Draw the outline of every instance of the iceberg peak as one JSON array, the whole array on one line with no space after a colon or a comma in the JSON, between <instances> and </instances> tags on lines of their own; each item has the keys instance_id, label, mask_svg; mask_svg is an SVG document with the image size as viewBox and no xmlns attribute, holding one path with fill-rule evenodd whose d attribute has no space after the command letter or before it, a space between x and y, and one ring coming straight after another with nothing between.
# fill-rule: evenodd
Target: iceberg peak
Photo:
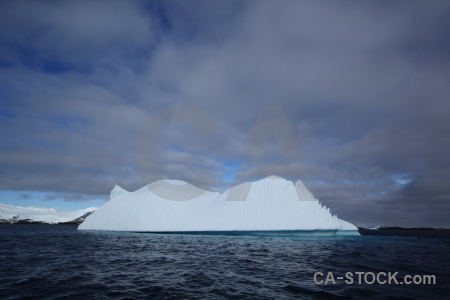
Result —
<instances>
[{"instance_id":1,"label":"iceberg peak","mask_svg":"<svg viewBox=\"0 0 450 300\"><path fill-rule=\"evenodd\" d=\"M285 178L275 175L271 175L264 178L265 179L282 179L287 180Z\"/></svg>"},{"instance_id":2,"label":"iceberg peak","mask_svg":"<svg viewBox=\"0 0 450 300\"><path fill-rule=\"evenodd\" d=\"M127 193L129 192L119 186L117 185L116 184L110 194L110 199L112 199L120 196Z\"/></svg>"}]
</instances>

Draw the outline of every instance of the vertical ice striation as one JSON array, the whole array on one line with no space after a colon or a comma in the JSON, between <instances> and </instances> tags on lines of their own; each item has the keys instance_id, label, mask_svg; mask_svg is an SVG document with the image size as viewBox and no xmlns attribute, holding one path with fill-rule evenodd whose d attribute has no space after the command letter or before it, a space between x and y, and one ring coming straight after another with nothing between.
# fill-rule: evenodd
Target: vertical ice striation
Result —
<instances>
[{"instance_id":1,"label":"vertical ice striation","mask_svg":"<svg viewBox=\"0 0 450 300\"><path fill-rule=\"evenodd\" d=\"M152 183L134 192L127 192L116 185L111 193L110 200L89 217L79 226L79 230L105 230L147 232L264 232L287 231L325 231L333 234L345 227L347 234L357 233L357 228L353 225L339 219L318 201L306 188L300 180L294 184L290 181L274 175L258 181L245 183L231 188L221 193L206 191L183 181L173 180L160 180Z\"/></svg>"}]
</instances>

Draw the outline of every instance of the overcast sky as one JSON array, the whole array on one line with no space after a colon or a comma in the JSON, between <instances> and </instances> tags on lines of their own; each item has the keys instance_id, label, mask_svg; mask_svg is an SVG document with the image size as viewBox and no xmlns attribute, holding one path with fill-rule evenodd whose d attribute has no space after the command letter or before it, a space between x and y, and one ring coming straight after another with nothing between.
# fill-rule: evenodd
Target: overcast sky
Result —
<instances>
[{"instance_id":1,"label":"overcast sky","mask_svg":"<svg viewBox=\"0 0 450 300\"><path fill-rule=\"evenodd\" d=\"M181 179L211 190L222 190L234 184L275 174L291 180L301 179L317 198L341 218L360 226L385 225L450 227L450 134L450 1L183 1L2 1L0 7L0 203L28 206L56 206L64 209L83 208L104 203L115 184L132 191L161 178Z\"/></svg>"}]
</instances>

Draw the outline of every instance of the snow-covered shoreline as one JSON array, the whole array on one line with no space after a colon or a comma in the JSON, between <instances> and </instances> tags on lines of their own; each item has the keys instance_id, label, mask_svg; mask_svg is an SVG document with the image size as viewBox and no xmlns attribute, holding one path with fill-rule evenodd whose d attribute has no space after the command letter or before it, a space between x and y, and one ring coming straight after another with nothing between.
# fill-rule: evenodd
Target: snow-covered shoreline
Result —
<instances>
[{"instance_id":1,"label":"snow-covered shoreline","mask_svg":"<svg viewBox=\"0 0 450 300\"><path fill-rule=\"evenodd\" d=\"M42 208L30 206L28 207L14 206L12 205L0 204L0 222L5 223L18 223L26 221L29 222L33 222L53 224L69 222L75 222L81 218L85 218L89 214L96 210L98 207L92 207L80 210L69 211L61 210L54 208Z\"/></svg>"}]
</instances>

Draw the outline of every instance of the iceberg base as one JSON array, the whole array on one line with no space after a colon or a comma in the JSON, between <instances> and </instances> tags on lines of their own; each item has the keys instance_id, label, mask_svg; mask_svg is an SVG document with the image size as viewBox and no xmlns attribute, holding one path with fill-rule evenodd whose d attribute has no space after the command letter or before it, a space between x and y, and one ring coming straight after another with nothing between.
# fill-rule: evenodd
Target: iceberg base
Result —
<instances>
[{"instance_id":1,"label":"iceberg base","mask_svg":"<svg viewBox=\"0 0 450 300\"><path fill-rule=\"evenodd\" d=\"M360 236L360 234L358 230L339 230L336 234L336 236Z\"/></svg>"},{"instance_id":2,"label":"iceberg base","mask_svg":"<svg viewBox=\"0 0 450 300\"><path fill-rule=\"evenodd\" d=\"M316 236L318 237L335 236L339 230L266 230L262 231L158 231L160 232L144 231L146 232L140 231L139 233L165 234L172 234L195 235L223 235L240 236L244 235L251 236L260 236L283 237L311 237Z\"/></svg>"}]
</instances>

